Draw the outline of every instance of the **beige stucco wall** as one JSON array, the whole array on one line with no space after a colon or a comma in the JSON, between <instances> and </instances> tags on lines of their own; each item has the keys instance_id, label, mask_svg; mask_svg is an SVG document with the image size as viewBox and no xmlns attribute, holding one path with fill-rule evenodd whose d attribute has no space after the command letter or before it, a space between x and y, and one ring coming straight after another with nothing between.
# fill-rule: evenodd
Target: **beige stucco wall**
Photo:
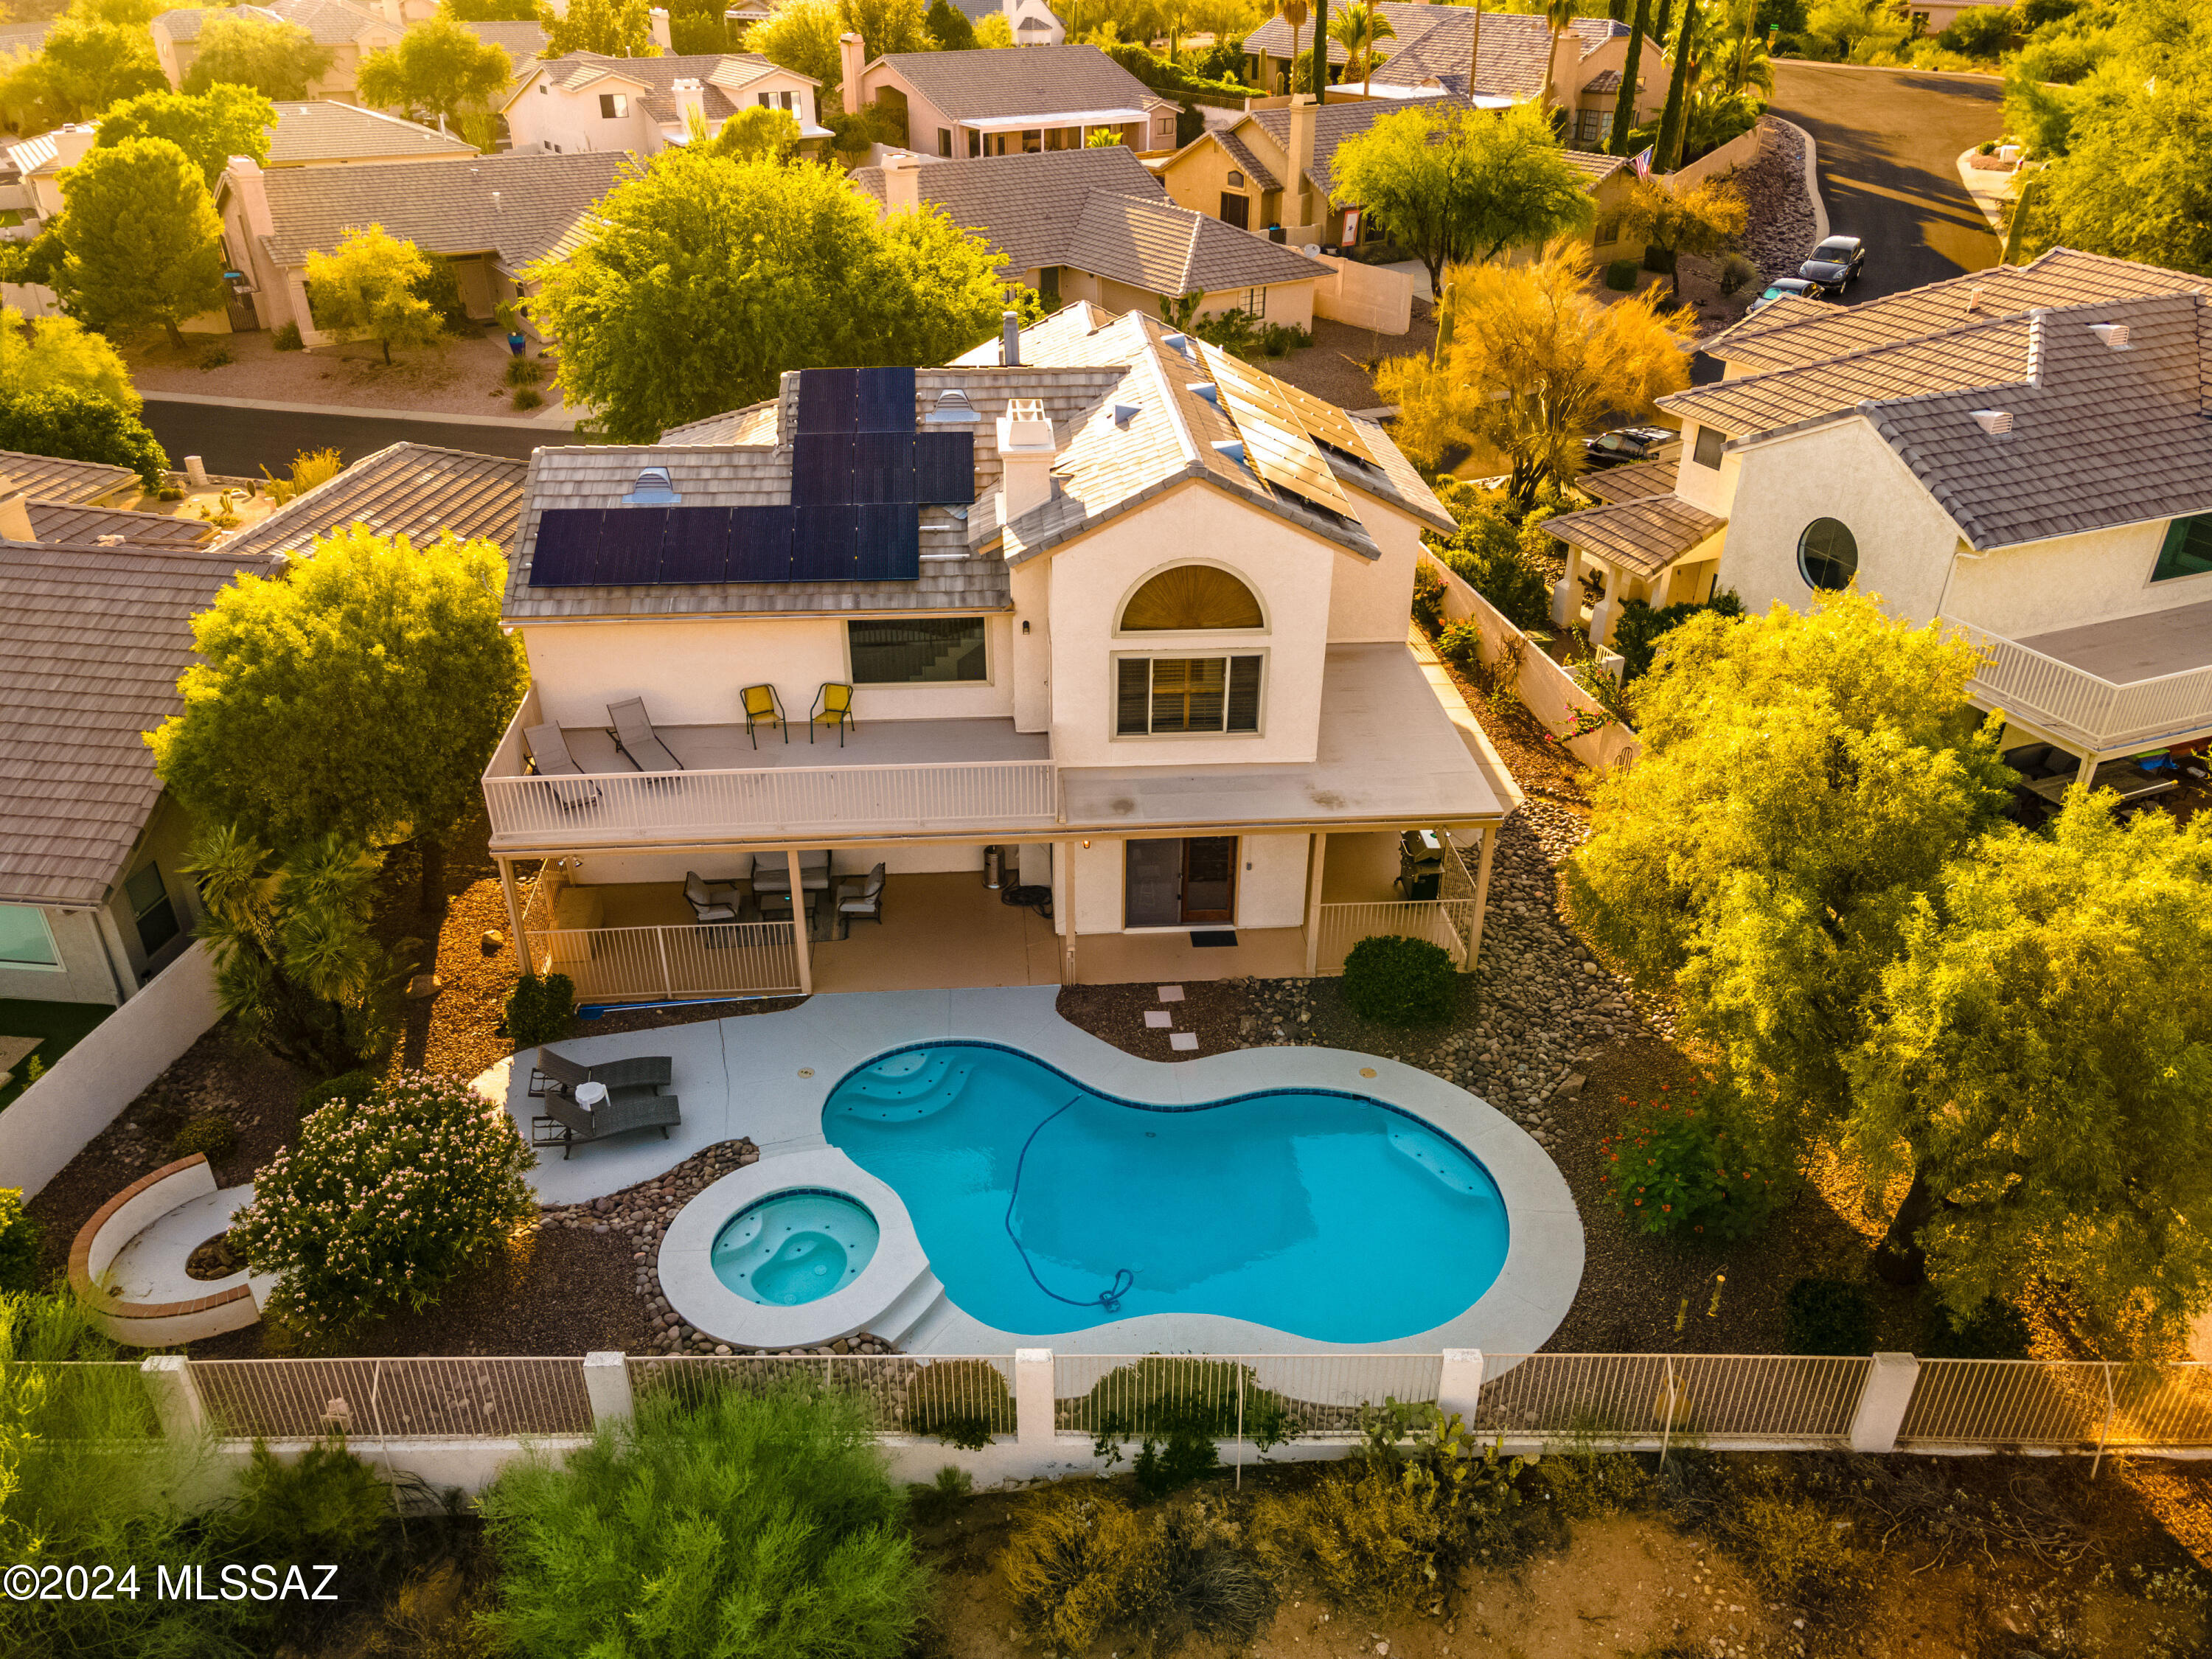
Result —
<instances>
[{"instance_id":1,"label":"beige stucco wall","mask_svg":"<svg viewBox=\"0 0 2212 1659\"><path fill-rule=\"evenodd\" d=\"M1311 330L1314 312L1315 281L1265 285L1261 319L1266 325ZM1251 291L1242 288L1210 293L1204 296L1196 312L1199 316L1216 315L1247 307Z\"/></svg>"},{"instance_id":2,"label":"beige stucco wall","mask_svg":"<svg viewBox=\"0 0 2212 1659\"><path fill-rule=\"evenodd\" d=\"M1248 928L1300 927L1304 922L1310 836L1304 834L1272 834L1239 836L1234 927ZM1097 836L1087 849L1078 843L1074 849L1075 911L1079 934L1122 932L1124 923L1126 842Z\"/></svg>"},{"instance_id":3,"label":"beige stucco wall","mask_svg":"<svg viewBox=\"0 0 2212 1659\"><path fill-rule=\"evenodd\" d=\"M2212 600L2212 573L2153 582L2150 579L2169 521L2159 520L1993 550L1984 558L1960 557L1943 608L1950 616L2017 639L2051 630Z\"/></svg>"},{"instance_id":4,"label":"beige stucco wall","mask_svg":"<svg viewBox=\"0 0 2212 1659\"><path fill-rule=\"evenodd\" d=\"M191 827L189 818L165 793L157 800L139 842L125 863L123 877L109 896L108 909L131 970L143 981L183 952L203 913L196 886L181 871L188 860ZM143 947L124 884L149 863L157 866L179 927L179 935L150 958Z\"/></svg>"},{"instance_id":5,"label":"beige stucco wall","mask_svg":"<svg viewBox=\"0 0 2212 1659\"><path fill-rule=\"evenodd\" d=\"M58 969L0 967L0 998L116 1005L118 997L93 911L46 908L43 913L63 964Z\"/></svg>"},{"instance_id":6,"label":"beige stucco wall","mask_svg":"<svg viewBox=\"0 0 2212 1659\"><path fill-rule=\"evenodd\" d=\"M526 625L521 629L545 717L565 726L605 726L607 703L641 696L655 724L669 726L740 723L743 685L774 684L788 718L804 723L821 683L850 679L844 622L837 618L705 617ZM856 720L1007 717L1014 712L1009 667L1010 619L1001 614L986 620L986 661L991 678L988 682L857 689L854 708Z\"/></svg>"},{"instance_id":7,"label":"beige stucco wall","mask_svg":"<svg viewBox=\"0 0 2212 1659\"><path fill-rule=\"evenodd\" d=\"M1402 641L1407 635L1415 568L1421 551L1420 526L1417 520L1364 492L1351 492L1358 516L1382 550L1382 558L1371 562L1340 555L1333 566L1328 630L1330 642Z\"/></svg>"},{"instance_id":8,"label":"beige stucco wall","mask_svg":"<svg viewBox=\"0 0 2212 1659\"><path fill-rule=\"evenodd\" d=\"M1684 422L1674 493L1682 500L1718 517L1728 517L1741 480L1744 452L1724 450L1719 468L1703 466L1694 458L1698 426L1693 422Z\"/></svg>"},{"instance_id":9,"label":"beige stucco wall","mask_svg":"<svg viewBox=\"0 0 2212 1659\"><path fill-rule=\"evenodd\" d=\"M1263 191L1223 148L1210 137L1192 146L1158 174L1170 198L1179 206L1219 219L1220 198L1225 192L1244 195L1250 203L1248 228L1259 233L1273 220L1280 199L1280 191ZM1244 136L1257 146L1265 143L1265 136L1255 122L1243 129ZM1245 181L1233 185L1229 177L1233 171ZM1265 149L1258 150L1267 160Z\"/></svg>"}]
</instances>

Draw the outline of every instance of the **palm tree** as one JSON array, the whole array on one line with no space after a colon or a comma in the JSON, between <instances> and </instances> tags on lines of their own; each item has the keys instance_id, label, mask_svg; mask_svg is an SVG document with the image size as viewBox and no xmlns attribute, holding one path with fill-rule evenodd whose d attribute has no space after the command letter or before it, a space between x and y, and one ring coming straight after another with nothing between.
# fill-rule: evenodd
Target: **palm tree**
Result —
<instances>
[{"instance_id":1,"label":"palm tree","mask_svg":"<svg viewBox=\"0 0 2212 1659\"><path fill-rule=\"evenodd\" d=\"M1553 67L1558 40L1571 27L1579 10L1578 0L1546 0L1542 9L1547 22L1547 51L1544 78L1538 109L1547 111L1550 108L1553 88Z\"/></svg>"},{"instance_id":2,"label":"palm tree","mask_svg":"<svg viewBox=\"0 0 2212 1659\"><path fill-rule=\"evenodd\" d=\"M1371 76L1376 56L1376 48L1384 40L1395 40L1395 27L1378 6L1364 0L1352 0L1333 18L1328 28L1332 38L1346 48L1349 58L1346 73L1347 79L1357 70L1363 76L1363 97L1371 96Z\"/></svg>"},{"instance_id":3,"label":"palm tree","mask_svg":"<svg viewBox=\"0 0 2212 1659\"><path fill-rule=\"evenodd\" d=\"M1279 13L1292 28L1291 82L1289 90L1294 94L1297 90L1295 82L1295 67L1298 53L1298 35L1309 15L1306 0L1279 0Z\"/></svg>"}]
</instances>

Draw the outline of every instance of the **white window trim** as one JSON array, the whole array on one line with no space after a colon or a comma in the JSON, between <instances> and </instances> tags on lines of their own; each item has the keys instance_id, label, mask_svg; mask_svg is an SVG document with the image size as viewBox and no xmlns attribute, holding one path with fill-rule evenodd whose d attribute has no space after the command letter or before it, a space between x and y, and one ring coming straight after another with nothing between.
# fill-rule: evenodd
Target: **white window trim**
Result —
<instances>
[{"instance_id":1,"label":"white window trim","mask_svg":"<svg viewBox=\"0 0 2212 1659\"><path fill-rule=\"evenodd\" d=\"M1211 641L1223 637L1242 640L1264 639L1272 633L1272 620L1267 600L1259 586L1243 572L1219 560L1183 557L1169 560L1144 572L1125 589L1115 605L1112 637L1118 640ZM1261 627L1251 629L1126 630L1121 621L1131 600L1151 580L1169 571L1195 565L1216 568L1236 579L1251 595L1262 611Z\"/></svg>"},{"instance_id":2,"label":"white window trim","mask_svg":"<svg viewBox=\"0 0 2212 1659\"><path fill-rule=\"evenodd\" d=\"M1110 652L1106 722L1109 741L1121 743L1245 741L1266 737L1271 668L1269 648L1257 644L1246 647L1207 644L1177 644L1156 649L1116 650ZM1124 733L1118 730L1120 663L1126 659L1187 659L1219 655L1224 659L1238 656L1259 656L1261 660L1255 730L1249 732L1212 731ZM1224 721L1226 715L1226 688L1224 684Z\"/></svg>"},{"instance_id":3,"label":"white window trim","mask_svg":"<svg viewBox=\"0 0 2212 1659\"><path fill-rule=\"evenodd\" d=\"M26 904L10 904L2 908L27 911L37 919L54 959L51 963L0 958L0 972L31 972L66 973L68 969L48 916L43 907Z\"/></svg>"}]
</instances>

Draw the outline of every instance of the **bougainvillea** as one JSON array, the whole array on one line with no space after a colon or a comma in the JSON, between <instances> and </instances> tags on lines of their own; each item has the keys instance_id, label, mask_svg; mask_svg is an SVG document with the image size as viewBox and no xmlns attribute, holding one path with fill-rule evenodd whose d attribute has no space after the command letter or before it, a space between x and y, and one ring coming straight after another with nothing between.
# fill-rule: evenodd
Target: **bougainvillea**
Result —
<instances>
[{"instance_id":1,"label":"bougainvillea","mask_svg":"<svg viewBox=\"0 0 2212 1659\"><path fill-rule=\"evenodd\" d=\"M394 1084L366 1089L357 1099L335 1099L303 1119L296 1142L255 1175L255 1202L240 1214L231 1233L254 1272L282 1276L269 1310L310 1339L331 1337L388 1312L428 1306L459 1272L498 1247L536 1212L535 1198L525 1176L533 1162L509 1117L457 1077L411 1072Z\"/></svg>"},{"instance_id":2,"label":"bougainvillea","mask_svg":"<svg viewBox=\"0 0 2212 1659\"><path fill-rule=\"evenodd\" d=\"M1601 1183L1617 1209L1636 1229L1647 1233L1701 1236L1724 1241L1743 1237L1759 1229L1787 1195L1787 1182L1735 1121L1718 1092L1707 1088L1678 1100L1667 1085L1656 1098L1642 1103L1623 1096L1620 1127L1599 1144Z\"/></svg>"}]
</instances>

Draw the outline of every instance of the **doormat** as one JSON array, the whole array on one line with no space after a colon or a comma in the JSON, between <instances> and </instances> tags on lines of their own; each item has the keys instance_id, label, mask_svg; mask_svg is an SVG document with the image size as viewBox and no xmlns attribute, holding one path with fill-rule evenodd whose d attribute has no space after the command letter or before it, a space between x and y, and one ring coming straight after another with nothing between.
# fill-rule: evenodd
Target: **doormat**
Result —
<instances>
[{"instance_id":1,"label":"doormat","mask_svg":"<svg viewBox=\"0 0 2212 1659\"><path fill-rule=\"evenodd\" d=\"M1193 930L1189 935L1192 946L1200 948L1216 947L1234 947L1238 944L1237 934L1232 930L1201 931Z\"/></svg>"}]
</instances>

